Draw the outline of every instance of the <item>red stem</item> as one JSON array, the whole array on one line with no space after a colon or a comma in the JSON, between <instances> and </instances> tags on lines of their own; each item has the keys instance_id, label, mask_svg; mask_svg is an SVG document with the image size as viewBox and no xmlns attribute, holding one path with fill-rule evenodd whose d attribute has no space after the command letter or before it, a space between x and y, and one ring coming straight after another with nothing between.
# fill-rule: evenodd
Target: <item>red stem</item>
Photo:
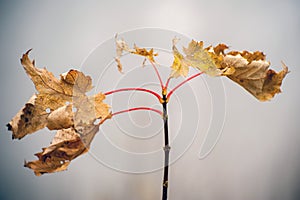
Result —
<instances>
[{"instance_id":1,"label":"red stem","mask_svg":"<svg viewBox=\"0 0 300 200\"><path fill-rule=\"evenodd\" d=\"M167 80L167 81L164 88L167 90L169 83L171 79L171 78L170 76Z\"/></svg>"},{"instance_id":2,"label":"red stem","mask_svg":"<svg viewBox=\"0 0 300 200\"><path fill-rule=\"evenodd\" d=\"M132 108L116 112L111 114L111 116L113 116L124 113L131 112L131 111L144 110L153 111L161 115L161 116L163 115L162 111L152 108L148 107L134 107L136 108Z\"/></svg>"},{"instance_id":3,"label":"red stem","mask_svg":"<svg viewBox=\"0 0 300 200\"><path fill-rule=\"evenodd\" d=\"M176 90L184 84L189 81L197 77L202 74L204 73L202 72L200 72L188 78L180 83L168 93L167 98L168 100L170 97L174 92Z\"/></svg>"},{"instance_id":4,"label":"red stem","mask_svg":"<svg viewBox=\"0 0 300 200\"><path fill-rule=\"evenodd\" d=\"M119 92L126 91L139 91L146 92L152 94L158 98L159 101L161 98L161 96L157 93L151 90L146 89L142 88L122 88L120 89L114 90L104 93L104 95L108 95Z\"/></svg>"},{"instance_id":5,"label":"red stem","mask_svg":"<svg viewBox=\"0 0 300 200\"><path fill-rule=\"evenodd\" d=\"M162 80L157 68L153 61L152 61L149 59L148 59L153 67L159 80L161 88L163 89L164 88Z\"/></svg>"}]
</instances>

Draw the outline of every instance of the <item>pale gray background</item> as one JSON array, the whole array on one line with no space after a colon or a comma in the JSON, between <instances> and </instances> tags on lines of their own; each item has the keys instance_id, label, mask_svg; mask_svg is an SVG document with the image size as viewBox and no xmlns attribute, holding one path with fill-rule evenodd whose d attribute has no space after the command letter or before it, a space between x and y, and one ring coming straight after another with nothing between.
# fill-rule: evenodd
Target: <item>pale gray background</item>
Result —
<instances>
[{"instance_id":1,"label":"pale gray background","mask_svg":"<svg viewBox=\"0 0 300 200\"><path fill-rule=\"evenodd\" d=\"M56 75L72 67L80 66L83 60L95 46L118 32L143 27L157 27L174 30L210 44L221 42L227 43L234 49L263 50L278 71L281 59L290 67L291 72L283 84L283 93L277 96L273 101L265 103L258 102L238 86L225 79L226 93L228 98L226 123L220 141L210 156L203 160L198 159L200 141L196 141L180 160L172 165L170 177L170 199L243 200L295 200L300 198L300 179L299 92L299 66L300 4L297 0L242 1L238 0L222 1L105 1L0 1L0 36L1 112L0 156L1 160L0 175L0 199L75 199L112 199L151 200L160 198L161 182L161 171L139 175L121 173L100 165L88 154L75 160L68 171L36 178L28 169L23 168L23 160L33 160L33 154L49 144L53 134L43 130L20 141L11 141L11 133L7 131L5 125L25 103L34 91L34 87L24 72L19 62L20 55L30 48L34 48L32 56L41 68L45 66Z\"/></svg>"}]
</instances>

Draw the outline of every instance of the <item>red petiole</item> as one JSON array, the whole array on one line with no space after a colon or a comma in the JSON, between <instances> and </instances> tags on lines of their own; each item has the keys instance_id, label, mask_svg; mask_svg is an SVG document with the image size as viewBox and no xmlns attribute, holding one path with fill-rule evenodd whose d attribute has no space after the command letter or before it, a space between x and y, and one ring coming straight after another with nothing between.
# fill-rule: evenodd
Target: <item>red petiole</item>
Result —
<instances>
[{"instance_id":1,"label":"red petiole","mask_svg":"<svg viewBox=\"0 0 300 200\"><path fill-rule=\"evenodd\" d=\"M161 98L161 96L157 93L151 90L142 88L123 88L115 90L114 90L104 93L104 95L108 95L119 92L126 91L140 91L149 93L155 96L160 100Z\"/></svg>"},{"instance_id":2,"label":"red petiole","mask_svg":"<svg viewBox=\"0 0 300 200\"><path fill-rule=\"evenodd\" d=\"M134 107L136 108L132 108L116 112L111 114L111 116L114 116L120 114L129 112L133 111L144 110L152 111L157 113L162 116L163 115L162 111L152 108L148 107Z\"/></svg>"},{"instance_id":3,"label":"red petiole","mask_svg":"<svg viewBox=\"0 0 300 200\"><path fill-rule=\"evenodd\" d=\"M157 67L156 66L152 60L148 59L151 64L153 67L159 80L161 88L163 89L164 88L162 80L159 72L158 71Z\"/></svg>"},{"instance_id":4,"label":"red petiole","mask_svg":"<svg viewBox=\"0 0 300 200\"><path fill-rule=\"evenodd\" d=\"M176 90L182 86L182 85L195 78L204 73L202 72L200 72L188 78L180 83L176 86L168 93L167 98L168 100L170 97L174 92Z\"/></svg>"},{"instance_id":5,"label":"red petiole","mask_svg":"<svg viewBox=\"0 0 300 200\"><path fill-rule=\"evenodd\" d=\"M168 87L168 86L171 79L171 78L170 76L167 80L167 81L164 87L167 91Z\"/></svg>"},{"instance_id":6,"label":"red petiole","mask_svg":"<svg viewBox=\"0 0 300 200\"><path fill-rule=\"evenodd\" d=\"M183 85L189 81L203 74L203 72L200 72L191 76L180 83L171 90L168 93L167 91L171 78L171 77L168 78L164 87L161 77L154 62L150 60L149 60L153 67L156 73L159 80L160 84L162 88L162 92L166 101L168 102L169 99L174 92ZM120 88L122 89L118 89L114 90L104 93L104 95L108 95L120 92L127 91L140 91L148 93L154 95L161 103L165 101L164 100L161 95L151 90L143 88ZM163 113L159 110L147 107L134 107L136 108L132 108L116 112L112 114L112 116L127 112L129 112L139 110L148 110L153 111L161 115L163 115Z\"/></svg>"}]
</instances>

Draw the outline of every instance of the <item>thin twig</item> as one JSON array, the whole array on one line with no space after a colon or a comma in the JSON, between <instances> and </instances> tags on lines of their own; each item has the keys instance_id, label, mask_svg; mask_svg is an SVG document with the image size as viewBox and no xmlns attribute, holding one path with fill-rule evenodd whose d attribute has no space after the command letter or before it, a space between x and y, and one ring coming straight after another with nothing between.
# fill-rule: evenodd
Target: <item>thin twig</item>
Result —
<instances>
[{"instance_id":1,"label":"thin twig","mask_svg":"<svg viewBox=\"0 0 300 200\"><path fill-rule=\"evenodd\" d=\"M152 60L148 59L151 64L153 67L159 80L161 88L163 89L164 88L162 80L158 70L155 64Z\"/></svg>"},{"instance_id":2,"label":"thin twig","mask_svg":"<svg viewBox=\"0 0 300 200\"><path fill-rule=\"evenodd\" d=\"M164 88L167 90L169 83L171 79L171 78L170 76L167 80L166 84L165 84Z\"/></svg>"},{"instance_id":3,"label":"thin twig","mask_svg":"<svg viewBox=\"0 0 300 200\"><path fill-rule=\"evenodd\" d=\"M182 82L180 83L168 93L167 98L168 101L170 97L174 92L176 90L184 84L189 81L197 77L202 74L204 73L202 72L200 72L188 78Z\"/></svg>"},{"instance_id":4,"label":"thin twig","mask_svg":"<svg viewBox=\"0 0 300 200\"><path fill-rule=\"evenodd\" d=\"M153 108L147 107L136 107L128 109L115 112L111 114L112 117L123 113L127 113L132 111L145 110L152 111L157 113L162 116L163 116L163 112L162 112L159 110Z\"/></svg>"},{"instance_id":5,"label":"thin twig","mask_svg":"<svg viewBox=\"0 0 300 200\"><path fill-rule=\"evenodd\" d=\"M146 89L142 88L120 88L122 89L118 89L114 90L104 93L104 95L108 95L119 92L126 91L139 91L146 92L152 94L158 98L159 101L161 98L161 96L157 93L151 90Z\"/></svg>"}]
</instances>

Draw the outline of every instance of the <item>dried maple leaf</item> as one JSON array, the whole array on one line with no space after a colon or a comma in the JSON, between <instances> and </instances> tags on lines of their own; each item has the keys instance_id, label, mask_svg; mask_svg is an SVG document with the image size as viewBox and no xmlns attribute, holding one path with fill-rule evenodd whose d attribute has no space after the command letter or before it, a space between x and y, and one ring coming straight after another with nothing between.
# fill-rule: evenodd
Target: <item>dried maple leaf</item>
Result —
<instances>
[{"instance_id":1,"label":"dried maple leaf","mask_svg":"<svg viewBox=\"0 0 300 200\"><path fill-rule=\"evenodd\" d=\"M264 101L270 100L277 93L281 92L280 88L283 79L288 72L288 68L283 64L283 70L278 73L271 69L269 69L270 63L265 60L265 55L261 52L257 51L252 53L247 51L237 52L239 51L232 51L227 53L223 52L229 47L224 44L220 44L214 47L210 46L203 49L203 41L197 42L193 40L190 42L187 48L183 48L185 55L180 54L176 47L176 38L173 41L173 49L174 59L172 67L171 65L172 71L170 77L175 78L179 76L187 76L190 67L194 67L211 76L218 76L223 75L236 82L244 88L259 100Z\"/></svg>"},{"instance_id":2,"label":"dried maple leaf","mask_svg":"<svg viewBox=\"0 0 300 200\"><path fill-rule=\"evenodd\" d=\"M118 69L121 73L122 71L122 65L120 59L123 53L123 51L129 52L133 51L133 50L129 48L128 44L122 39L117 39L117 35L115 36L116 48L116 55L115 60L117 63Z\"/></svg>"},{"instance_id":3,"label":"dried maple leaf","mask_svg":"<svg viewBox=\"0 0 300 200\"><path fill-rule=\"evenodd\" d=\"M47 128L50 130L54 130L65 129L70 127L74 125L74 114L72 110L72 104L71 104L64 106L57 109L48 115L47 120Z\"/></svg>"},{"instance_id":4,"label":"dried maple leaf","mask_svg":"<svg viewBox=\"0 0 300 200\"><path fill-rule=\"evenodd\" d=\"M105 119L109 117L110 115L109 108L110 108L107 104L103 103L104 98L105 100L105 95L101 93L88 97L86 96L74 97L73 100L73 107L76 108L76 112L74 114L74 124L75 128L78 124L92 124L95 120L96 119Z\"/></svg>"},{"instance_id":5,"label":"dried maple leaf","mask_svg":"<svg viewBox=\"0 0 300 200\"><path fill-rule=\"evenodd\" d=\"M190 66L200 70L207 74L211 76L217 76L222 75L225 71L229 70L227 68L222 70L221 70L216 61L220 59L222 59L221 58L215 55L211 55L207 48L203 48L203 42L201 41L199 42L192 40L189 44L187 48L184 47L183 50L185 54L185 56L182 55L178 50L176 46L176 44L178 40L176 37L174 40L173 38L173 49L174 59L173 63L171 67L172 71L170 77L175 78L179 77L177 76L182 76L186 77L188 73L189 69Z\"/></svg>"},{"instance_id":6,"label":"dried maple leaf","mask_svg":"<svg viewBox=\"0 0 300 200\"><path fill-rule=\"evenodd\" d=\"M51 173L66 170L71 161L77 157L87 152L90 146L92 140L99 129L99 125L93 125L84 127L84 130L79 134L73 127L66 129L58 130L50 146L46 148L43 148L42 152L35 154L38 158L38 160L27 162L25 162L24 166L34 170L35 175L39 176L45 173Z\"/></svg>"},{"instance_id":7,"label":"dried maple leaf","mask_svg":"<svg viewBox=\"0 0 300 200\"><path fill-rule=\"evenodd\" d=\"M266 61L262 53L258 52L252 53L248 52L245 54L241 53L236 55L228 54L224 56L224 60L223 62L227 65L234 67L235 71L233 74L226 76L240 85L244 88L259 100L262 101L266 101L272 99L274 95L281 92L280 87L282 83L283 78L285 77L288 72L288 67L283 64L283 70L277 73L273 70L269 69L270 63Z\"/></svg>"},{"instance_id":8,"label":"dried maple leaf","mask_svg":"<svg viewBox=\"0 0 300 200\"><path fill-rule=\"evenodd\" d=\"M49 115L45 110L43 105L36 104L37 96L33 95L25 105L7 125L8 129L8 130L12 131L12 139L16 138L20 139L26 135L32 133L45 127L46 127L47 123L47 116Z\"/></svg>"},{"instance_id":9,"label":"dried maple leaf","mask_svg":"<svg viewBox=\"0 0 300 200\"><path fill-rule=\"evenodd\" d=\"M33 95L33 96L11 121L7 126L13 133L12 137L20 139L26 135L37 131L47 126L48 122L47 119L50 114L57 109L66 105L67 104L72 104L73 99L87 99L86 92L92 89L92 82L91 78L76 70L71 70L63 75L62 73L60 80L55 78L53 74L45 69L41 69L34 66L34 62L31 61L28 56L30 50L22 56L21 62L26 72L33 82L38 92L38 94ZM99 106L104 108L102 109L103 113L100 117L105 118L109 113L107 105L99 101L95 107L95 102L91 101L86 101L85 103L89 102L89 106L94 108ZM83 108L87 105L82 105L74 102L78 108ZM50 125L50 129L54 129L52 125ZM97 118L93 116L93 121ZM105 98L104 94L102 100Z\"/></svg>"},{"instance_id":10,"label":"dried maple leaf","mask_svg":"<svg viewBox=\"0 0 300 200\"><path fill-rule=\"evenodd\" d=\"M94 125L95 119L101 119L101 123L110 118L109 106L103 102L105 95L101 93L88 97L85 93L92 89L92 82L91 78L76 70L70 70L60 76L60 79L56 79L53 74L45 69L35 67L34 62L29 59L28 55L29 51L22 56L21 62L26 72L33 82L38 92L37 94L34 94L26 104L8 124L8 129L12 131L12 137L20 139L26 135L46 127L51 130L58 130L56 135L49 147L43 149L43 152L36 154L39 160L25 163L25 166L33 169L36 175L40 175L44 173L48 173L65 170L71 161L78 156L87 151L94 136L98 132L100 124Z\"/></svg>"},{"instance_id":11,"label":"dried maple leaf","mask_svg":"<svg viewBox=\"0 0 300 200\"><path fill-rule=\"evenodd\" d=\"M152 62L155 62L154 57L158 55L156 52L155 54L153 48L149 50L148 50L145 48L141 48L136 45L134 45L134 48L130 48L128 44L122 39L117 39L117 35L115 36L116 46L116 55L115 60L117 63L118 69L121 73L122 71L122 65L120 59L124 51L129 53L138 55L142 56L146 58ZM143 63L144 65L144 62Z\"/></svg>"},{"instance_id":12,"label":"dried maple leaf","mask_svg":"<svg viewBox=\"0 0 300 200\"><path fill-rule=\"evenodd\" d=\"M190 64L178 50L176 46L177 40L178 42L177 38L174 38L173 41L173 45L172 49L173 51L174 59L173 63L171 67L172 68L171 77L176 78L180 76L182 76L186 77L188 75L189 69Z\"/></svg>"},{"instance_id":13,"label":"dried maple leaf","mask_svg":"<svg viewBox=\"0 0 300 200\"><path fill-rule=\"evenodd\" d=\"M130 53L132 53L138 55L143 56L150 60L150 61L155 62L154 57L155 56L159 55L156 53L154 53L154 49L152 48L149 50L148 50L145 48L140 48L136 45L134 45L134 51Z\"/></svg>"},{"instance_id":14,"label":"dried maple leaf","mask_svg":"<svg viewBox=\"0 0 300 200\"><path fill-rule=\"evenodd\" d=\"M36 68L33 60L33 62L29 59L28 55L31 50L24 53L21 59L21 63L23 66L26 72L33 82L37 90L41 94L45 94L58 95L60 99L64 99L73 96L82 95L86 92L90 91L92 88L92 82L91 77L83 75L85 74L76 70L71 70L66 73L61 75L61 79L59 80L55 78L53 74L45 69Z\"/></svg>"}]
</instances>

